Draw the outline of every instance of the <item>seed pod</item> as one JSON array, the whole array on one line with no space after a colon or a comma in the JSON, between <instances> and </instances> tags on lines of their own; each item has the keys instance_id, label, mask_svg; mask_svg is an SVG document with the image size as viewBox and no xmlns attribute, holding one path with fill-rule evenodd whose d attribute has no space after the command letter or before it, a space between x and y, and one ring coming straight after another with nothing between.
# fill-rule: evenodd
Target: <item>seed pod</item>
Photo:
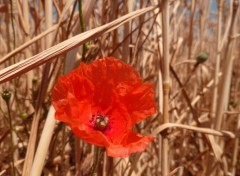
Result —
<instances>
[{"instance_id":1,"label":"seed pod","mask_svg":"<svg viewBox=\"0 0 240 176\"><path fill-rule=\"evenodd\" d=\"M9 90L4 90L6 91L2 92L2 97L5 101L9 101L11 97L11 92L7 91Z\"/></svg>"},{"instance_id":2,"label":"seed pod","mask_svg":"<svg viewBox=\"0 0 240 176\"><path fill-rule=\"evenodd\" d=\"M207 52L203 51L201 51L197 56L197 63L199 64L205 62L207 59L208 61L209 54Z\"/></svg>"},{"instance_id":3,"label":"seed pod","mask_svg":"<svg viewBox=\"0 0 240 176\"><path fill-rule=\"evenodd\" d=\"M32 82L34 84L36 84L38 81L38 77L34 76L36 77L33 77Z\"/></svg>"},{"instance_id":4,"label":"seed pod","mask_svg":"<svg viewBox=\"0 0 240 176\"><path fill-rule=\"evenodd\" d=\"M28 116L29 115L25 112L21 112L19 115L22 119L26 119Z\"/></svg>"}]
</instances>

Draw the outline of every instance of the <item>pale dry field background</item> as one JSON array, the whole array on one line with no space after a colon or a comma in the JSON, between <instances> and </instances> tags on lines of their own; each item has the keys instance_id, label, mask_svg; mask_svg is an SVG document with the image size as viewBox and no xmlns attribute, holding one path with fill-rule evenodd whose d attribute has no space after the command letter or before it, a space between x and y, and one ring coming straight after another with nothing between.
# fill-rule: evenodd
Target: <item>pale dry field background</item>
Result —
<instances>
[{"instance_id":1,"label":"pale dry field background","mask_svg":"<svg viewBox=\"0 0 240 176\"><path fill-rule=\"evenodd\" d=\"M239 0L98 0L41 0L0 0L0 92L9 91L11 97L9 102L0 97L0 175L22 175L26 176L51 175L57 176L74 175L89 175L94 157L94 146L76 138L67 126L54 120L54 110L51 104L51 91L54 84L60 75L65 74L83 62L89 63L94 60L108 56L116 57L133 66L139 73L145 81L153 83L156 94L155 99L158 109L156 114L137 125L135 129L143 134L151 134L157 137L144 153L136 153L125 159L107 157L105 153L99 165L98 175L135 176L145 175L162 176L172 175L181 176L213 176L240 175L240 117L239 112L240 100L240 19ZM208 53L208 59L204 62L197 64L197 58L203 51Z\"/></svg>"}]
</instances>

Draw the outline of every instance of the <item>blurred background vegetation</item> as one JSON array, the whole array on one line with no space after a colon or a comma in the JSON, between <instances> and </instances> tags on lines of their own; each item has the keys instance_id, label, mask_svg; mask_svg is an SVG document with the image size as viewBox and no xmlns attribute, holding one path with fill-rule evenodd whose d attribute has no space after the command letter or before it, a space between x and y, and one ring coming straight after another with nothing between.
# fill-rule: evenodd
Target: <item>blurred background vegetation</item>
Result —
<instances>
[{"instance_id":1,"label":"blurred background vegetation","mask_svg":"<svg viewBox=\"0 0 240 176\"><path fill-rule=\"evenodd\" d=\"M43 137L42 132L48 118L54 116L51 107L51 90L59 75L65 74L83 62L89 63L93 60L108 56L113 56L120 59L136 68L144 80L154 84L156 95L155 99L158 106L158 113L136 126L136 130L144 134L155 134L157 139L142 153L134 154L124 159L110 158L105 155L98 168L99 175L167 175L163 171L164 167L169 175L187 176L194 175L205 176L240 175L240 155L239 150L240 118L239 114L240 82L240 23L239 0L114 0L35 0L0 0L0 91L2 95L0 102L0 175L29 175L36 160L42 162L39 167L39 175L85 175L89 175L93 158L93 146L82 141L75 137L68 127L59 122L53 123L52 132L46 133ZM39 140L49 135L49 147L46 142L46 151L42 151L42 159L36 159L35 151L39 146ZM170 90L164 95L164 89L165 82ZM162 146L165 139L169 150ZM168 116L166 120L163 112L167 112ZM163 100L165 96L169 97L169 101Z\"/></svg>"}]
</instances>

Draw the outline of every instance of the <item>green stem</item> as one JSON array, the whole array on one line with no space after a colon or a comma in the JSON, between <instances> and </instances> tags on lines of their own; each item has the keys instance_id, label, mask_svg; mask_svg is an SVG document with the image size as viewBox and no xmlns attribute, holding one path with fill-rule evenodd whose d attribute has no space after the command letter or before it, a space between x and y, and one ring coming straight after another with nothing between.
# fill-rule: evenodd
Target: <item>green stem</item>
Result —
<instances>
[{"instance_id":1,"label":"green stem","mask_svg":"<svg viewBox=\"0 0 240 176\"><path fill-rule=\"evenodd\" d=\"M5 114L1 107L0 108L0 112L1 112L6 123L7 125L9 122L9 120ZM21 142L23 144L23 140L19 135L16 130L17 129L13 129L13 130L16 134L19 140L19 142ZM24 124L25 126L27 125L25 124ZM23 146L24 146L25 145L23 145Z\"/></svg>"},{"instance_id":2,"label":"green stem","mask_svg":"<svg viewBox=\"0 0 240 176\"><path fill-rule=\"evenodd\" d=\"M9 119L10 134L11 138L10 140L11 150L11 154L12 166L13 176L15 176L15 172L14 161L14 151L13 136L13 130L12 121L10 108L9 101L6 101L8 113Z\"/></svg>"},{"instance_id":3,"label":"green stem","mask_svg":"<svg viewBox=\"0 0 240 176\"><path fill-rule=\"evenodd\" d=\"M82 0L78 0L79 6L78 5L79 9L79 16L81 31L81 33L85 32L85 26L83 18L82 7ZM85 57L87 49L86 43L83 44L82 53L82 61L85 61Z\"/></svg>"},{"instance_id":4,"label":"green stem","mask_svg":"<svg viewBox=\"0 0 240 176\"><path fill-rule=\"evenodd\" d=\"M100 152L100 147L95 147L95 157L92 169L91 176L97 176L98 175L97 170L97 169L99 165L99 155L100 157L99 152L100 154L99 150Z\"/></svg>"}]
</instances>

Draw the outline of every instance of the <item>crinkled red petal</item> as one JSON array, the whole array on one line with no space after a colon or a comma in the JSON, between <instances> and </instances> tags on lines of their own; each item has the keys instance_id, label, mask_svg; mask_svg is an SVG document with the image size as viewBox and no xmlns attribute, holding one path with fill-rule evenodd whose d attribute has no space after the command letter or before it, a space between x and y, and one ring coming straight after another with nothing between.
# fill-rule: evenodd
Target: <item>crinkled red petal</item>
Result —
<instances>
[{"instance_id":1,"label":"crinkled red petal","mask_svg":"<svg viewBox=\"0 0 240 176\"><path fill-rule=\"evenodd\" d=\"M106 136L110 139L113 144L117 144L121 142L129 132L132 128L131 123L131 118L126 110L124 109L120 106L116 104L115 104L108 113L107 115L109 119L109 128L105 133Z\"/></svg>"},{"instance_id":2,"label":"crinkled red petal","mask_svg":"<svg viewBox=\"0 0 240 176\"><path fill-rule=\"evenodd\" d=\"M69 73L69 75L61 76L59 80L55 85L53 89L52 96L52 101L56 102L63 99L67 99L68 94L70 93L74 96L79 100L87 99L92 98L93 94L94 88L93 84L87 79L78 75L76 71L72 71L74 72Z\"/></svg>"},{"instance_id":3,"label":"crinkled red petal","mask_svg":"<svg viewBox=\"0 0 240 176\"><path fill-rule=\"evenodd\" d=\"M114 95L127 109L127 110L131 116L132 123L133 125L143 120L156 112L156 106L154 100L154 98L153 85L145 83L139 82L126 82L119 84L115 90L115 95Z\"/></svg>"},{"instance_id":4,"label":"crinkled red petal","mask_svg":"<svg viewBox=\"0 0 240 176\"><path fill-rule=\"evenodd\" d=\"M88 65L84 64L80 64L82 65L77 69L78 74L85 77L91 81L94 85L95 89L94 100L93 98L94 103L102 107L100 108L104 109L111 105L112 101L112 93L116 86L122 82L130 81L141 81L141 78L134 68L119 60L111 57L107 57L107 58L100 59L95 61Z\"/></svg>"},{"instance_id":5,"label":"crinkled red petal","mask_svg":"<svg viewBox=\"0 0 240 176\"><path fill-rule=\"evenodd\" d=\"M55 108L56 109L55 116L56 119L66 123L71 126L77 126L80 124L87 124L91 115L91 106L89 102L87 101L78 101L75 99L70 99L69 97L69 99L56 102L53 102L53 105ZM59 105L60 103L65 104L63 105Z\"/></svg>"},{"instance_id":6,"label":"crinkled red petal","mask_svg":"<svg viewBox=\"0 0 240 176\"><path fill-rule=\"evenodd\" d=\"M87 79L71 73L69 76L62 76L55 86L54 87L52 94L52 102L54 107L56 111L55 116L55 118L66 123L70 125L75 125L75 126L82 123L87 123L87 118L88 120L91 115L91 106L93 90L92 84Z\"/></svg>"},{"instance_id":7,"label":"crinkled red petal","mask_svg":"<svg viewBox=\"0 0 240 176\"><path fill-rule=\"evenodd\" d=\"M104 134L105 133L99 132L101 131L94 130L85 125L80 125L78 126L77 126L73 128L72 129L73 133L80 138L88 142L89 143L99 146L108 146L110 145L110 141L108 139Z\"/></svg>"},{"instance_id":8,"label":"crinkled red petal","mask_svg":"<svg viewBox=\"0 0 240 176\"><path fill-rule=\"evenodd\" d=\"M150 136L143 136L137 133L133 132L129 132L129 134L128 134L123 142L117 145L111 145L107 147L106 146L107 151L107 155L113 157L119 157L124 158L129 156L130 154L138 152L142 152L146 149L149 144L149 143L153 141L154 137Z\"/></svg>"}]
</instances>

